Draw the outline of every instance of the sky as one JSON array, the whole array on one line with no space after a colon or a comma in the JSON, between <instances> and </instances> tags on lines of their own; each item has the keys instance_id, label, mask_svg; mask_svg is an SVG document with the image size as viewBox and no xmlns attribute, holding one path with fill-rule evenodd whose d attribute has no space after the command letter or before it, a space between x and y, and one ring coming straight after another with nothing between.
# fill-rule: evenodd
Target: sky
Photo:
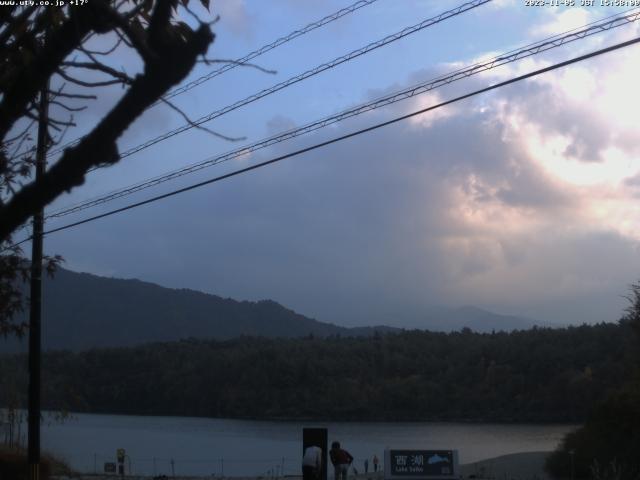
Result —
<instances>
[{"instance_id":1,"label":"sky","mask_svg":"<svg viewBox=\"0 0 640 480\"><path fill-rule=\"evenodd\" d=\"M432 306L457 307L469 305L559 325L619 320L627 304L628 286L639 279L640 243L640 119L640 46L633 46L557 70L190 192L48 236L45 240L45 253L63 255L68 269L121 278L136 278L174 288L189 288L241 300L272 299L305 315L346 326L415 324ZM186 166L452 71L626 10L593 6L526 6L524 0L494 0L238 109L207 124L218 133L246 140L227 141L193 129L91 174L84 185L55 201L48 212ZM272 74L250 67L238 67L173 99L194 119L463 3L446 0L380 0L252 60ZM48 222L49 229L282 155L639 35L637 22L484 73L198 172L90 210ZM300 1L213 0L211 16L220 15L208 59L236 59L288 33L351 4L350 0ZM184 124L182 117L162 104L146 112L119 141L121 151ZM91 107L76 118L80 126L68 136L69 140L88 130L123 92L119 87L104 90ZM140 64L133 53L119 48L109 62L134 73ZM199 64L188 79L195 79L221 64ZM108 45L109 38L96 38L96 45Z\"/></svg>"}]
</instances>

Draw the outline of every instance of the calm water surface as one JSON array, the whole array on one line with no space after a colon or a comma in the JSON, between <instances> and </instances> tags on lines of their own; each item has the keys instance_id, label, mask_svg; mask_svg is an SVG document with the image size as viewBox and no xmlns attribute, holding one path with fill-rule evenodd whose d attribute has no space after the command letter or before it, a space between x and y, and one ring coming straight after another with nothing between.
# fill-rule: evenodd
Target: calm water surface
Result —
<instances>
[{"instance_id":1,"label":"calm water surface","mask_svg":"<svg viewBox=\"0 0 640 480\"><path fill-rule=\"evenodd\" d=\"M115 462L116 448L124 448L129 456L132 472L139 474L163 474L198 475L232 476L293 474L299 472L303 427L328 427L329 441L338 440L356 458L355 465L361 471L363 460L377 454L381 461L385 447L406 447L432 449L458 449L461 464L505 454L529 451L548 451L555 448L565 433L572 429L572 425L516 425L437 423L316 423L228 420L199 418L74 414L72 419L62 424L49 423L42 428L43 448L65 458L73 468L85 472L101 472L105 462Z\"/></svg>"}]
</instances>

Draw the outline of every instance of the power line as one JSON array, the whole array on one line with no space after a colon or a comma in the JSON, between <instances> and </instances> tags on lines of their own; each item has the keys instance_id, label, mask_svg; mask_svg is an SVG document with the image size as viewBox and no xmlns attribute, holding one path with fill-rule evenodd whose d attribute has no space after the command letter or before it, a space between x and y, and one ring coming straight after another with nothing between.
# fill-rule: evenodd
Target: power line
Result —
<instances>
[{"instance_id":1,"label":"power line","mask_svg":"<svg viewBox=\"0 0 640 480\"><path fill-rule=\"evenodd\" d=\"M545 73L632 45L640 42L640 36L631 40L623 42L568 60L492 85L474 91L417 111L347 134L294 151L254 165L247 167L201 182L116 209L44 232L45 235L51 234L87 223L151 203L214 183L273 164L292 157L375 130L401 121L460 101L490 91ZM27 238L13 245L14 247L31 239Z\"/></svg>"},{"instance_id":2,"label":"power line","mask_svg":"<svg viewBox=\"0 0 640 480\"><path fill-rule=\"evenodd\" d=\"M318 21L311 23L299 30L294 31L289 34L278 39L273 42L258 49L231 63L225 65L181 87L175 89L164 96L165 100L181 94L215 77L240 65L244 64L277 47L309 32L334 21L365 6L368 6L378 0L361 0L353 4L325 17Z\"/></svg>"},{"instance_id":3,"label":"power line","mask_svg":"<svg viewBox=\"0 0 640 480\"><path fill-rule=\"evenodd\" d=\"M198 78L181 87L174 89L163 96L164 100L174 97L192 89L201 84L239 66L245 65L248 62L272 50L301 36L325 25L333 22L344 16L374 3L379 0L358 0L358 1L346 7L339 10L288 34L279 38L274 41L259 48L214 70L209 73ZM49 155L53 155L79 143L85 137L80 137L63 145L50 152ZM158 105L162 101L157 101L148 108Z\"/></svg>"},{"instance_id":4,"label":"power line","mask_svg":"<svg viewBox=\"0 0 640 480\"><path fill-rule=\"evenodd\" d=\"M129 149L119 154L121 159L130 156L158 143L203 124L237 109L325 71L400 39L484 4L493 0L473 0L416 24L379 40L322 64L261 91L234 103L226 106L200 118L189 124L184 125Z\"/></svg>"},{"instance_id":5,"label":"power line","mask_svg":"<svg viewBox=\"0 0 640 480\"><path fill-rule=\"evenodd\" d=\"M285 88L346 62L414 33L489 2L493 0L473 0L435 16L383 38L319 66L295 76L234 103L213 112L196 120L191 124L187 124L145 142L120 153L120 159L130 156L155 144L191 129L200 125Z\"/></svg>"},{"instance_id":6,"label":"power line","mask_svg":"<svg viewBox=\"0 0 640 480\"><path fill-rule=\"evenodd\" d=\"M392 104L482 72L535 55L580 39L640 20L640 9L634 12L606 18L580 30L576 29L565 35L559 34L498 56L492 59L465 67L450 73L393 93L292 130L272 136L250 145L244 146L224 154L211 157L200 162L139 183L135 184L51 213L45 218L57 218L81 211L137 192L203 169L314 131L354 116Z\"/></svg>"}]
</instances>

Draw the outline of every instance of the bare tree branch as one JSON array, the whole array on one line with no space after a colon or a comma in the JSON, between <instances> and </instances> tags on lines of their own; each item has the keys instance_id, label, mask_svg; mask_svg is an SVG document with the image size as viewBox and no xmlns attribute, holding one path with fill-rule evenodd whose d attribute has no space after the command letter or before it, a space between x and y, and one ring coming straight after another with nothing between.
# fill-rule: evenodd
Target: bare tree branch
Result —
<instances>
[{"instance_id":1,"label":"bare tree branch","mask_svg":"<svg viewBox=\"0 0 640 480\"><path fill-rule=\"evenodd\" d=\"M66 73L63 70L59 69L55 73L59 75L66 80L77 85L89 88L92 88L127 83L120 79L116 79L105 81L90 82L78 79L77 79Z\"/></svg>"},{"instance_id":2,"label":"bare tree branch","mask_svg":"<svg viewBox=\"0 0 640 480\"><path fill-rule=\"evenodd\" d=\"M38 8L38 6L31 6L26 8L23 12L16 17L9 15L9 19L5 20L7 26L0 34L0 45L2 46L7 45L8 41L15 33L19 28L23 28L25 23L29 20L29 18Z\"/></svg>"},{"instance_id":3,"label":"bare tree branch","mask_svg":"<svg viewBox=\"0 0 640 480\"><path fill-rule=\"evenodd\" d=\"M63 62L63 66L93 70L99 71L109 75L121 81L121 83L130 84L132 83L133 79L126 74L127 73L120 72L114 69L95 60L92 62L83 62L69 61ZM56 73L60 74L60 70ZM63 78L65 78L62 74Z\"/></svg>"},{"instance_id":4,"label":"bare tree branch","mask_svg":"<svg viewBox=\"0 0 640 480\"><path fill-rule=\"evenodd\" d=\"M21 137L29 131L36 121L32 120L24 129L17 134L12 137L5 139L3 143L6 145L8 145L12 143Z\"/></svg>"},{"instance_id":5,"label":"bare tree branch","mask_svg":"<svg viewBox=\"0 0 640 480\"><path fill-rule=\"evenodd\" d=\"M72 107L63 102L56 100L58 97L62 96L64 88L66 87L66 83L63 83L58 89L57 91L53 92L50 90L46 92L49 97L49 103L57 105L68 111L72 112L76 112L86 110L87 106L76 107Z\"/></svg>"},{"instance_id":6,"label":"bare tree branch","mask_svg":"<svg viewBox=\"0 0 640 480\"><path fill-rule=\"evenodd\" d=\"M199 63L204 63L208 65L214 63L222 63L254 68L264 73L271 74L277 74L276 70L267 69L256 64L251 63L247 62L242 62L234 60L220 59L211 59L203 58L198 60Z\"/></svg>"},{"instance_id":7,"label":"bare tree branch","mask_svg":"<svg viewBox=\"0 0 640 480\"><path fill-rule=\"evenodd\" d=\"M96 100L97 96L95 95L79 94L72 94L61 92L56 92L49 90L48 89L48 93L53 94L60 97L74 99L81 99Z\"/></svg>"},{"instance_id":8,"label":"bare tree branch","mask_svg":"<svg viewBox=\"0 0 640 480\"><path fill-rule=\"evenodd\" d=\"M49 100L49 103L57 105L70 112L77 112L85 110L88 108L86 105L81 107L71 107L61 102L54 100Z\"/></svg>"},{"instance_id":9,"label":"bare tree branch","mask_svg":"<svg viewBox=\"0 0 640 480\"><path fill-rule=\"evenodd\" d=\"M103 14L119 28L115 30L117 31L121 39L126 40L119 34L118 29L122 30L127 37L131 46L137 50L145 62L153 60L155 55L149 47L143 34L133 28L130 22L115 10L106 5L102 10ZM167 0L158 1L158 6L167 2Z\"/></svg>"},{"instance_id":10,"label":"bare tree branch","mask_svg":"<svg viewBox=\"0 0 640 480\"><path fill-rule=\"evenodd\" d=\"M208 133L219 138L229 141L233 141L233 142L246 140L246 137L231 137L221 134L201 125L197 124L189 118L187 114L183 112L180 108L175 105L168 100L160 96L160 100L182 116L183 119L190 125L195 128Z\"/></svg>"},{"instance_id":11,"label":"bare tree branch","mask_svg":"<svg viewBox=\"0 0 640 480\"><path fill-rule=\"evenodd\" d=\"M68 125L62 132L58 138L56 139L51 138L50 145L52 146L56 146L60 144L68 132L70 127ZM72 122L73 121L73 117L71 117Z\"/></svg>"},{"instance_id":12,"label":"bare tree branch","mask_svg":"<svg viewBox=\"0 0 640 480\"><path fill-rule=\"evenodd\" d=\"M30 100L35 98L39 89L43 88L47 80L59 66L62 61L72 52L81 41L82 37L91 31L95 24L95 4L102 3L106 0L92 0L92 2L79 9L71 10L70 18L60 26L52 30L48 38L47 44L32 58L24 60L24 63L17 72L14 80L8 88L4 89L2 99L0 103L0 139L5 137L15 123L22 115ZM76 15L81 16L85 20L80 23L80 29L77 31L74 19Z\"/></svg>"},{"instance_id":13,"label":"bare tree branch","mask_svg":"<svg viewBox=\"0 0 640 480\"><path fill-rule=\"evenodd\" d=\"M103 51L99 51L87 49L86 47L82 47L79 49L85 53L93 55L103 56L107 56L114 52L122 43L122 39L118 38L115 43L110 49Z\"/></svg>"},{"instance_id":14,"label":"bare tree branch","mask_svg":"<svg viewBox=\"0 0 640 480\"><path fill-rule=\"evenodd\" d=\"M72 120L68 121L64 121L55 119L56 118L49 117L49 122L54 125L50 125L53 126L57 125L70 127L73 126L77 126Z\"/></svg>"},{"instance_id":15,"label":"bare tree branch","mask_svg":"<svg viewBox=\"0 0 640 480\"><path fill-rule=\"evenodd\" d=\"M83 183L87 171L93 167L114 163L119 159L116 141L128 126L170 88L185 78L200 56L204 55L214 37L208 25L202 25L195 31L171 24L171 11L176 4L174 0L156 0L150 23L146 45L151 52L144 55L145 70L133 79L132 84L109 113L100 121L96 127L75 146L65 149L61 157L41 178L26 185L10 199L6 205L0 205L0 239L5 239L30 216L33 211L46 205L62 193ZM111 21L120 15L102 0L92 0L91 9L78 9L73 12L87 11L101 15L97 22ZM32 96L25 98L20 107L11 109L5 102L0 103L0 139L4 121L10 120L13 112L22 112ZM58 66L69 53L62 57L58 56ZM99 23L95 29L109 27ZM38 59L42 67L44 60ZM74 35L77 42L82 40ZM49 73L56 70L55 65ZM63 34L57 32L58 38Z\"/></svg>"},{"instance_id":16,"label":"bare tree branch","mask_svg":"<svg viewBox=\"0 0 640 480\"><path fill-rule=\"evenodd\" d=\"M115 29L114 31L117 35L118 36L120 41L130 48L134 48L132 43L128 40L127 39L124 33L121 33L119 29Z\"/></svg>"},{"instance_id":17,"label":"bare tree branch","mask_svg":"<svg viewBox=\"0 0 640 480\"><path fill-rule=\"evenodd\" d=\"M13 162L14 161L19 158L20 158L24 159L26 155L33 155L35 152L36 147L34 146L28 148L19 153L12 153L11 157L8 160Z\"/></svg>"}]
</instances>

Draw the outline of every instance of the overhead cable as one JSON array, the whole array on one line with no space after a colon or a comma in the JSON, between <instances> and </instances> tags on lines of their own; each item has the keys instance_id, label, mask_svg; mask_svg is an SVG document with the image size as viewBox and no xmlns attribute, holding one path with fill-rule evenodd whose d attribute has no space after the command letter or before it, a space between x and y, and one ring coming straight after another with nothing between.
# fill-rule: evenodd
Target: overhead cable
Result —
<instances>
[{"instance_id":1,"label":"overhead cable","mask_svg":"<svg viewBox=\"0 0 640 480\"><path fill-rule=\"evenodd\" d=\"M425 113L495 89L501 88L514 83L601 55L639 43L640 36L631 40L623 42L549 66L474 91L454 98L384 122L321 142L274 158L269 160L222 175L182 188L116 209L59 227L45 231L45 235L58 232L126 211L208 185L291 158L365 133L370 132ZM29 240L29 238L11 246L16 246Z\"/></svg>"},{"instance_id":2,"label":"overhead cable","mask_svg":"<svg viewBox=\"0 0 640 480\"><path fill-rule=\"evenodd\" d=\"M493 0L473 0L409 27L404 28L400 31L329 61L254 94L241 100L205 115L192 122L170 131L120 153L120 158L128 157L160 142L196 127L281 90L344 63L412 34L473 9Z\"/></svg>"},{"instance_id":3,"label":"overhead cable","mask_svg":"<svg viewBox=\"0 0 640 480\"><path fill-rule=\"evenodd\" d=\"M478 63L474 64L396 92L384 96L341 112L239 148L220 155L215 155L195 164L137 183L53 212L47 215L46 218L57 218L81 211L120 198L223 162L234 159L273 145L320 129L352 117L425 93L454 82L561 46L571 42L640 20L640 10L600 21L580 30L576 29L565 35L557 35Z\"/></svg>"},{"instance_id":4,"label":"overhead cable","mask_svg":"<svg viewBox=\"0 0 640 480\"><path fill-rule=\"evenodd\" d=\"M252 60L272 50L301 36L358 10L363 7L370 5L379 0L359 0L354 3L305 26L279 38L241 57L223 65L213 71L167 93L161 98L168 99L174 97L190 90L201 84L237 67L245 65ZM59 153L65 149L75 145L81 141L83 137L80 137L63 145L49 152L49 156ZM150 108L163 102L160 100L152 104Z\"/></svg>"},{"instance_id":5,"label":"overhead cable","mask_svg":"<svg viewBox=\"0 0 640 480\"><path fill-rule=\"evenodd\" d=\"M198 78L181 87L177 88L166 94L163 98L168 99L181 94L238 66L243 65L263 54L275 48L307 33L336 20L361 8L370 5L378 0L361 0L351 5L340 10L306 26L257 49L243 57L226 64L211 72Z\"/></svg>"}]
</instances>

